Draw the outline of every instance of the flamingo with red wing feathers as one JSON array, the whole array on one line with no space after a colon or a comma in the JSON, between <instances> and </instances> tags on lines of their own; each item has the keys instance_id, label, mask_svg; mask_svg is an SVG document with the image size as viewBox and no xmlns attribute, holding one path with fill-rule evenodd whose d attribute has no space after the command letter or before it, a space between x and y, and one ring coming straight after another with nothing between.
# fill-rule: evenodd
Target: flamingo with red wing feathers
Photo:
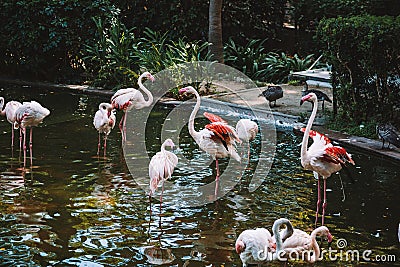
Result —
<instances>
[{"instance_id":1,"label":"flamingo with red wing feathers","mask_svg":"<svg viewBox=\"0 0 400 267\"><path fill-rule=\"evenodd\" d=\"M179 93L182 94L186 92L194 94L196 98L196 104L189 118L188 126L189 132L200 148L201 149L211 155L211 156L216 162L216 175L215 182L216 180L215 196L217 195L219 178L220 175L218 163L218 159L221 158L231 157L240 162L241 159L236 150L236 142L241 143L241 142L234 128L228 125L227 122L217 115L206 112L205 111L204 116L209 119L211 123L206 125L204 129L196 131L194 127L194 120L201 104L201 99L199 94L192 86L188 86L179 90Z\"/></svg>"},{"instance_id":2,"label":"flamingo with red wing feathers","mask_svg":"<svg viewBox=\"0 0 400 267\"><path fill-rule=\"evenodd\" d=\"M306 128L301 130L305 133L304 134L301 149L301 163L304 169L313 171L316 179L317 177L318 195L315 224L317 224L319 209L321 203L320 184L320 180L323 179L323 190L324 192L322 208L322 225L324 225L325 210L327 205L326 192L326 179L334 173L339 171L349 163L354 165L355 164L351 157L351 155L347 153L345 149L339 146L333 146L329 138L311 129L313 122L316 116L318 106L317 97L313 92L301 98L300 106L303 102L308 101L313 103L313 110ZM308 140L310 136L313 140L313 144L308 148Z\"/></svg>"}]
</instances>

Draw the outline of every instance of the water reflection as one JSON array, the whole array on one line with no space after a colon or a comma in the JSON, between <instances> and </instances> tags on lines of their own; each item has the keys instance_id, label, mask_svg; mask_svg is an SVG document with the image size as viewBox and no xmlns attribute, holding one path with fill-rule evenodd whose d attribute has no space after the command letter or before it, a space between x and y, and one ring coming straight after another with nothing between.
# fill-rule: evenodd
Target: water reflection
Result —
<instances>
[{"instance_id":1,"label":"water reflection","mask_svg":"<svg viewBox=\"0 0 400 267\"><path fill-rule=\"evenodd\" d=\"M48 106L52 113L40 128L35 129L35 168L23 173L19 160L10 157L10 128L8 122L0 121L0 147L4 149L0 159L0 266L148 266L164 261L171 265L188 266L222 265L227 266L242 266L233 246L238 234L245 229L263 226L270 228L275 218L286 217L293 221L294 226L309 232L313 226L316 195L316 184L311 173L303 171L299 159L299 138L290 133L279 133L277 142L277 153L271 169L260 188L253 192L249 192L252 171L259 163L260 156L267 159L269 155L260 155L256 145L252 145L252 155L240 183L218 202L195 208L191 208L176 204L177 187L172 187L164 192L161 232L158 219L159 209L157 198L153 204L151 217L148 197L129 173L121 148L121 135L115 128L109 136L109 146L107 158L97 158L97 133L92 124L92 116L100 103L109 99L48 91L37 95L30 89L8 88L0 92L8 99L30 100L34 98ZM343 182L346 193L346 201L342 201L341 185L337 174L328 179L329 199L328 213L326 217L327 225L336 239L346 238L349 249L371 249L375 255L381 253L398 255L399 247L397 235L399 212L400 171L398 164L353 150L352 154L358 166L350 170L356 182L352 183L343 175ZM203 168L198 172L187 166L178 166L172 178L173 183L190 189L213 179L213 168ZM197 158L199 163L208 161L195 150L196 145L184 130L180 135L179 141L182 155L188 158ZM136 162L147 161L159 150L160 142L156 135L158 124L153 129L149 129L146 144L149 158L138 158ZM169 110L158 106L155 111L160 117ZM336 266L338 262L325 261L320 266ZM229 162L221 161L221 169L225 168ZM143 181L148 185L148 176L142 176Z\"/></svg>"}]
</instances>

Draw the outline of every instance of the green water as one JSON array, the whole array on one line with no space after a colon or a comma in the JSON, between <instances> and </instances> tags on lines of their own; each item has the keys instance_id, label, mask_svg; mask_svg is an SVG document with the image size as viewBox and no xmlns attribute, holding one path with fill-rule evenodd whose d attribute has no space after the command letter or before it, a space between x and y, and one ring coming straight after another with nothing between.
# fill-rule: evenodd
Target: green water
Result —
<instances>
[{"instance_id":1,"label":"green water","mask_svg":"<svg viewBox=\"0 0 400 267\"><path fill-rule=\"evenodd\" d=\"M177 193L166 190L162 211L162 229L159 228L159 207L157 199L153 200L151 214L149 199L129 172L121 146L121 136L117 126L110 134L106 159L97 157L97 133L92 124L93 116L100 102L109 100L105 98L72 94L64 91L56 92L35 88L2 85L0 93L7 100L37 100L51 110L51 114L40 127L34 129L33 152L33 168L24 170L18 160L19 148L15 145L13 159L10 144L10 124L2 118L0 125L0 266L151 266L151 260L145 255L155 251L145 247L162 247L163 258L171 260L167 265L186 266L241 266L240 260L234 249L235 238L245 229L260 227L271 228L274 220L281 217L288 217L296 227L309 232L313 229L316 197L316 185L311 173L303 170L299 162L300 138L290 133L278 133L276 154L272 168L261 187L250 193L246 187L258 162L257 147L259 140L252 144L252 158L241 182L230 192L216 202L197 207L177 206L171 195ZM397 236L400 196L400 164L347 148L356 162L356 167L349 168L355 183L342 174L346 198L343 202L339 176L333 175L328 181L328 201L326 223L334 237L333 248L337 239L343 238L347 240L347 249L372 250L373 255L394 255L399 258L399 242ZM213 165L196 174L193 180L193 170L186 166L178 166L172 180L189 188L213 180L215 173ZM152 112L155 122L146 133L146 144L149 158L160 149L160 143L157 134L163 119L170 109L158 104ZM197 151L195 143L185 130L180 135L180 156L203 158L207 156ZM315 265L328 266L371 265L372 263L341 260L335 261L325 260ZM227 165L227 160L221 160L221 170ZM398 264L398 263L385 263L386 267ZM206 120L199 120L198 124L205 124ZM298 261L288 265L302 265ZM272 266L282 266L280 262ZM321 246L327 248L326 242Z\"/></svg>"}]
</instances>

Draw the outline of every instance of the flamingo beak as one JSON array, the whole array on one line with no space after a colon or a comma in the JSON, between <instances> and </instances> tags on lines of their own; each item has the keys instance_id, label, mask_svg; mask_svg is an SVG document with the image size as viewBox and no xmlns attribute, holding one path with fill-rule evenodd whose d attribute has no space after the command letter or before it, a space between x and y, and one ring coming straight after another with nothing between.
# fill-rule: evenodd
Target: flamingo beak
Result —
<instances>
[{"instance_id":1,"label":"flamingo beak","mask_svg":"<svg viewBox=\"0 0 400 267\"><path fill-rule=\"evenodd\" d=\"M150 75L149 75L148 79L152 82L156 81L155 80L154 76Z\"/></svg>"},{"instance_id":2,"label":"flamingo beak","mask_svg":"<svg viewBox=\"0 0 400 267\"><path fill-rule=\"evenodd\" d=\"M182 94L188 91L188 89L187 88L183 88L179 90L179 94Z\"/></svg>"},{"instance_id":3,"label":"flamingo beak","mask_svg":"<svg viewBox=\"0 0 400 267\"><path fill-rule=\"evenodd\" d=\"M300 101L300 105L301 107L304 102L302 98Z\"/></svg>"},{"instance_id":4,"label":"flamingo beak","mask_svg":"<svg viewBox=\"0 0 400 267\"><path fill-rule=\"evenodd\" d=\"M327 236L328 242L329 247L330 247L333 240L333 237L329 232Z\"/></svg>"}]
</instances>

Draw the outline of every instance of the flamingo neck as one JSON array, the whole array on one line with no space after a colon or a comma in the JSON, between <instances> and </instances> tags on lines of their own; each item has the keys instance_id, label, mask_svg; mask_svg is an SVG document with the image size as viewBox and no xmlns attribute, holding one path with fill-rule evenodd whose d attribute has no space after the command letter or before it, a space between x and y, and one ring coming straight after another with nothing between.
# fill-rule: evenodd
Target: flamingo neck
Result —
<instances>
[{"instance_id":1,"label":"flamingo neck","mask_svg":"<svg viewBox=\"0 0 400 267\"><path fill-rule=\"evenodd\" d=\"M138 82L139 88L143 90L148 97L148 98L147 102L146 100L144 106L146 107L150 106L153 102L153 97L150 91L143 85L142 80L145 75L143 74L139 77Z\"/></svg>"},{"instance_id":2,"label":"flamingo neck","mask_svg":"<svg viewBox=\"0 0 400 267\"><path fill-rule=\"evenodd\" d=\"M312 113L308 121L308 123L305 130L302 142L301 151L301 159L302 163L306 159L307 155L308 142L309 138L309 133L311 129L313 122L316 116L318 105L317 101L314 100L313 103L313 108ZM304 165L304 164L301 165L305 166Z\"/></svg>"},{"instance_id":3,"label":"flamingo neck","mask_svg":"<svg viewBox=\"0 0 400 267\"><path fill-rule=\"evenodd\" d=\"M196 131L194 127L194 121L198 111L200 109L201 101L200 96L197 91L193 91L194 95L195 93L196 100L196 104L189 118L188 127L190 135L197 141L197 137L199 132Z\"/></svg>"},{"instance_id":4,"label":"flamingo neck","mask_svg":"<svg viewBox=\"0 0 400 267\"><path fill-rule=\"evenodd\" d=\"M319 231L317 230L319 229L315 229L311 234L311 246L314 252L312 256L310 257L309 262L313 263L317 261L319 259L320 255L320 249L318 244L316 240L316 237Z\"/></svg>"},{"instance_id":5,"label":"flamingo neck","mask_svg":"<svg viewBox=\"0 0 400 267\"><path fill-rule=\"evenodd\" d=\"M3 109L5 100L4 99L3 97L0 97L0 113L3 117L5 114L5 110Z\"/></svg>"},{"instance_id":6,"label":"flamingo neck","mask_svg":"<svg viewBox=\"0 0 400 267\"><path fill-rule=\"evenodd\" d=\"M282 225L285 224L285 221L281 219L280 219L276 221L275 222L272 229L274 237L275 237L276 245L276 253L279 253L282 249L283 251L283 243L281 235L279 230Z\"/></svg>"}]
</instances>

